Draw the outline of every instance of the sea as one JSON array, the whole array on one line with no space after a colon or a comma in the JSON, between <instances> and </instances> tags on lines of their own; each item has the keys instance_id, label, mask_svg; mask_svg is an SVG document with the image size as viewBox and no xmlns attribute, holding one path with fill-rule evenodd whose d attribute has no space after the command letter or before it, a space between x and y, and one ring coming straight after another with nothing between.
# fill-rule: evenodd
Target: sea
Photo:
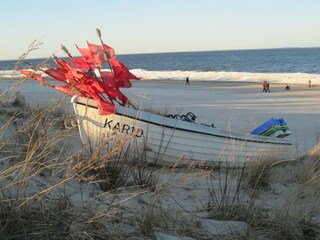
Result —
<instances>
[{"instance_id":1,"label":"sea","mask_svg":"<svg viewBox=\"0 0 320 240\"><path fill-rule=\"evenodd\" d=\"M320 84L320 48L280 48L276 49L239 50L217 51L185 52L159 53L137 54L117 55L117 58L129 68L131 72L145 80L160 80L164 79L171 80L185 80L187 76L192 81L237 81L256 82L267 81L275 83L300 84L306 84L310 81L314 84ZM17 60L0 61L0 79L9 78L17 78L22 77L20 73L14 69L30 68L26 62L35 66L47 59L26 59L17 65ZM49 60L48 64L53 67L56 64Z\"/></svg>"}]
</instances>

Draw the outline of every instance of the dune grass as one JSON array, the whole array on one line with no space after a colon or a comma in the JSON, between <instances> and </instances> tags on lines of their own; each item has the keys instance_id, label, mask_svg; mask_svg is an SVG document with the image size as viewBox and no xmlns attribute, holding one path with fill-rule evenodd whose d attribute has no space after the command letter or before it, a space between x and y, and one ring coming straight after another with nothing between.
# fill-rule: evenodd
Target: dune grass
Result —
<instances>
[{"instance_id":1,"label":"dune grass","mask_svg":"<svg viewBox=\"0 0 320 240\"><path fill-rule=\"evenodd\" d=\"M266 159L250 163L245 168L235 169L225 169L223 174L219 171L211 172L208 181L209 204L207 209L211 218L225 220L238 220L246 222L255 230L251 232L253 239L259 238L268 239L318 239L320 235L320 226L317 222L312 220L314 216L319 214L320 208L320 203L318 202L320 185L319 179L320 167L319 145L299 159L280 161L276 159Z\"/></svg>"}]
</instances>

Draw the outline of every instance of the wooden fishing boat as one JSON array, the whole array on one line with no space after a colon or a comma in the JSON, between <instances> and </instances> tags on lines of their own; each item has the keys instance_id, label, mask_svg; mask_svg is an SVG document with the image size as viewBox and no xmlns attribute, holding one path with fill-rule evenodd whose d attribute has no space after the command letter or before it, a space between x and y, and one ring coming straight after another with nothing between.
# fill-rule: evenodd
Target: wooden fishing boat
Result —
<instances>
[{"instance_id":1,"label":"wooden fishing boat","mask_svg":"<svg viewBox=\"0 0 320 240\"><path fill-rule=\"evenodd\" d=\"M75 112L78 118L80 135L83 143L88 144L94 149L100 146L101 142L110 144L120 139L126 139L127 143L144 150L149 161L168 164L181 164L214 165L219 163L230 165L242 165L247 162L273 156L279 158L286 156L290 152L291 144L290 140L283 138L262 136L251 134L242 134L223 131L213 127L163 116L140 110L121 106L117 106L115 114L105 115L99 115L96 100L75 96L71 100Z\"/></svg>"}]
</instances>

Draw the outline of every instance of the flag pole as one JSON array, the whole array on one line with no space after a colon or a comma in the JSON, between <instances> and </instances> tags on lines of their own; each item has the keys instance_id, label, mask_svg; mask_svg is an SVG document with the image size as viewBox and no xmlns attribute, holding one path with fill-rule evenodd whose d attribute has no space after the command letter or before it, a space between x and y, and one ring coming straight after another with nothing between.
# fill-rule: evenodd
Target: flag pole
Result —
<instances>
[{"instance_id":1,"label":"flag pole","mask_svg":"<svg viewBox=\"0 0 320 240\"><path fill-rule=\"evenodd\" d=\"M94 68L95 66L96 70L97 68L100 75L101 80L98 77L95 73L93 69L91 69L90 64L87 61L85 57L83 57L83 58L90 68L90 70L87 72L91 71L89 72L93 72L91 73L95 75L93 76L101 82L102 79L103 82L103 79L100 68L95 62L94 64ZM107 95L109 94L106 94L111 103L114 104L113 100ZM101 95L102 98L106 101L108 100L104 97L106 96ZM76 45L75 45L78 50L80 48ZM87 42L87 46L89 44L88 40ZM92 53L90 49L91 48L88 48L91 53Z\"/></svg>"},{"instance_id":2,"label":"flag pole","mask_svg":"<svg viewBox=\"0 0 320 240\"><path fill-rule=\"evenodd\" d=\"M98 68L98 71L100 75L101 80L104 81L103 77L102 76L100 67L95 63L94 62L94 66L97 70ZM88 48L91 53L92 53L90 47ZM87 40L87 44L89 47L89 43Z\"/></svg>"},{"instance_id":3,"label":"flag pole","mask_svg":"<svg viewBox=\"0 0 320 240\"><path fill-rule=\"evenodd\" d=\"M109 52L104 50L104 52L105 58L107 59L110 69L110 70L114 76L115 79L115 74L113 70L112 66L110 62L110 59L111 57ZM96 32L98 37L99 37L101 44L103 48L104 49L103 45L104 43L102 39L100 28L99 30L97 27ZM128 105L133 107L134 109L138 109L129 99L127 105L128 103Z\"/></svg>"},{"instance_id":4,"label":"flag pole","mask_svg":"<svg viewBox=\"0 0 320 240\"><path fill-rule=\"evenodd\" d=\"M61 49L70 57L71 56L69 51L68 50L65 46L61 44Z\"/></svg>"},{"instance_id":5,"label":"flag pole","mask_svg":"<svg viewBox=\"0 0 320 240\"><path fill-rule=\"evenodd\" d=\"M110 57L111 59L110 53L104 49L103 44L104 44L101 36L101 33L100 29L97 28L96 31L97 35L99 38L102 46L104 50L104 52L105 58L106 58L109 65L110 70L113 74L114 76L114 72L112 66L110 62Z\"/></svg>"},{"instance_id":6,"label":"flag pole","mask_svg":"<svg viewBox=\"0 0 320 240\"><path fill-rule=\"evenodd\" d=\"M97 28L96 31L98 37L99 37L104 53L104 55L108 63L110 70L114 77L115 79L115 76L112 66L110 62L110 56L109 52L105 51L104 47L103 46L103 41L101 36L101 32L100 29ZM103 80L104 80L101 74L100 72L100 74L101 76Z\"/></svg>"}]
</instances>

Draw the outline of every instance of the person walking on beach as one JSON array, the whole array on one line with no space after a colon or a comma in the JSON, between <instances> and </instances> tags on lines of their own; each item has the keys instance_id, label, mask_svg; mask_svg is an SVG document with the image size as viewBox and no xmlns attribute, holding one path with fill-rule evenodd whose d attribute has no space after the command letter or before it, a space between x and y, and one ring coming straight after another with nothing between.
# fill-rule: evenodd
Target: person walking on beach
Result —
<instances>
[{"instance_id":1,"label":"person walking on beach","mask_svg":"<svg viewBox=\"0 0 320 240\"><path fill-rule=\"evenodd\" d=\"M311 80L308 81L309 87L310 89L311 86Z\"/></svg>"},{"instance_id":2,"label":"person walking on beach","mask_svg":"<svg viewBox=\"0 0 320 240\"><path fill-rule=\"evenodd\" d=\"M267 92L267 83L268 82L264 81L262 82L263 92Z\"/></svg>"},{"instance_id":3,"label":"person walking on beach","mask_svg":"<svg viewBox=\"0 0 320 240\"><path fill-rule=\"evenodd\" d=\"M267 90L266 88L267 92L270 92L270 87L269 89L270 85L268 81L266 82L266 86Z\"/></svg>"},{"instance_id":4,"label":"person walking on beach","mask_svg":"<svg viewBox=\"0 0 320 240\"><path fill-rule=\"evenodd\" d=\"M189 78L188 76L186 79L186 85L190 85Z\"/></svg>"}]
</instances>

